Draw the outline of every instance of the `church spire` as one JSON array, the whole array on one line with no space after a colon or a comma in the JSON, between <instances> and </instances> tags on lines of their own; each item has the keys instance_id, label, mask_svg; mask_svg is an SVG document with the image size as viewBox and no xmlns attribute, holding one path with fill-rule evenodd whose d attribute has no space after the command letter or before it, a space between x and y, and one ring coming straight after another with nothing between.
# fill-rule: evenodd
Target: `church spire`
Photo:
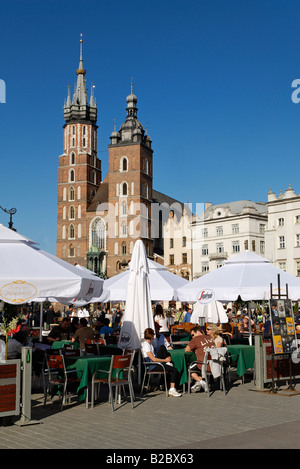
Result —
<instances>
[{"instance_id":1,"label":"church spire","mask_svg":"<svg viewBox=\"0 0 300 469\"><path fill-rule=\"evenodd\" d=\"M68 93L67 101L64 107L64 116L66 122L79 120L82 121L86 121L97 122L97 109L94 97L93 87L91 91L91 95L90 106L88 102L85 76L86 72L83 65L83 45L82 32L80 38L80 47L79 66L76 71L77 79L73 96L72 100Z\"/></svg>"}]
</instances>

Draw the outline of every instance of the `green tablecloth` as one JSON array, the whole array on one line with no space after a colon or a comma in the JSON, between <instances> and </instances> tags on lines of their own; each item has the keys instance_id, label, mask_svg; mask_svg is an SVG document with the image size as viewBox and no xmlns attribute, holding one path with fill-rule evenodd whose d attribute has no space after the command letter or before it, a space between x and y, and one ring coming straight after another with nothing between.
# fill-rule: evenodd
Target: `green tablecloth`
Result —
<instances>
[{"instance_id":1,"label":"green tablecloth","mask_svg":"<svg viewBox=\"0 0 300 469\"><path fill-rule=\"evenodd\" d=\"M92 376L95 371L99 369L105 370L109 371L111 361L111 357L91 356L84 356L80 357L65 357L66 366L67 370L74 369L77 371L82 373L81 381L77 389L79 402L85 400L86 396L86 390L89 382L91 382ZM103 373L99 373L98 377L102 377L107 378L107 374Z\"/></svg>"},{"instance_id":2,"label":"green tablecloth","mask_svg":"<svg viewBox=\"0 0 300 469\"><path fill-rule=\"evenodd\" d=\"M182 385L188 381L188 367L190 363L196 360L196 355L192 352L185 352L185 348L180 349L168 350L170 354L175 367L176 367L180 374L180 383L178 384Z\"/></svg>"},{"instance_id":3,"label":"green tablecloth","mask_svg":"<svg viewBox=\"0 0 300 469\"><path fill-rule=\"evenodd\" d=\"M237 372L238 376L243 376L246 372L247 369L254 367L255 355L255 346L240 344L234 345L227 345L227 348L230 355L232 355L232 359L234 362L237 358Z\"/></svg>"},{"instance_id":4,"label":"green tablecloth","mask_svg":"<svg viewBox=\"0 0 300 469\"><path fill-rule=\"evenodd\" d=\"M73 345L75 350L79 348L79 342L75 342L62 340L63 341L54 341L52 344L51 348L54 349L59 349L63 348L64 345Z\"/></svg>"}]
</instances>

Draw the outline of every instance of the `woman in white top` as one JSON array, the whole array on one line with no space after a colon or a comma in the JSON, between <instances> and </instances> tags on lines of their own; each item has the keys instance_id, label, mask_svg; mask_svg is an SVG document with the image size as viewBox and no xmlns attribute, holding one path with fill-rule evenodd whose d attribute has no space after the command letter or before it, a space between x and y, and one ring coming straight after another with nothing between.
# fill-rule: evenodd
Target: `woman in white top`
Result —
<instances>
[{"instance_id":1,"label":"woman in white top","mask_svg":"<svg viewBox=\"0 0 300 469\"><path fill-rule=\"evenodd\" d=\"M164 335L164 336L168 336L170 333L169 328L169 324L168 319L169 318L165 317L162 306L159 303L156 307L156 315L155 313L154 321L158 323L161 327L160 328L160 333Z\"/></svg>"},{"instance_id":2,"label":"woman in white top","mask_svg":"<svg viewBox=\"0 0 300 469\"><path fill-rule=\"evenodd\" d=\"M170 379L170 383L169 396L178 397L182 396L177 391L175 387L175 383L179 381L179 373L177 369L173 365L171 362L171 357L166 355L166 358L159 358L155 356L153 347L152 342L155 336L154 330L148 327L144 332L144 340L141 346L142 355L145 362L153 362L153 367L151 366L151 370L157 371L161 371L161 366L155 365L155 363L162 363L166 371L170 372L171 376Z\"/></svg>"}]
</instances>

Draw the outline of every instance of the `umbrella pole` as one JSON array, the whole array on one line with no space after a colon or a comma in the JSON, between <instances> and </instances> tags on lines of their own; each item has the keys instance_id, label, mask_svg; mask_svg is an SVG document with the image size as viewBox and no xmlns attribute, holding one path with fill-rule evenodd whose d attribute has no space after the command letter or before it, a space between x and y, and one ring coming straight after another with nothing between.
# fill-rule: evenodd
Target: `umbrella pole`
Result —
<instances>
[{"instance_id":1,"label":"umbrella pole","mask_svg":"<svg viewBox=\"0 0 300 469\"><path fill-rule=\"evenodd\" d=\"M250 303L248 303L248 309L249 325L249 345L252 345L252 330L251 319L252 321L251 314L251 310Z\"/></svg>"},{"instance_id":2,"label":"umbrella pole","mask_svg":"<svg viewBox=\"0 0 300 469\"><path fill-rule=\"evenodd\" d=\"M39 339L41 343L42 341L42 336L43 320L43 302L41 302L40 305L40 332Z\"/></svg>"}]
</instances>

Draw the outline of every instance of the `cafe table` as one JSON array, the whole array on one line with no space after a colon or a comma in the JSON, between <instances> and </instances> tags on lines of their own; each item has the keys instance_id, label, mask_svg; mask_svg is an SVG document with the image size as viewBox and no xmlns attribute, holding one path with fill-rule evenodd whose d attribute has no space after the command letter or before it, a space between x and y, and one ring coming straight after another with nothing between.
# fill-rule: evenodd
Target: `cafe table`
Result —
<instances>
[{"instance_id":1,"label":"cafe table","mask_svg":"<svg viewBox=\"0 0 300 469\"><path fill-rule=\"evenodd\" d=\"M72 370L74 369L81 374L81 380L79 385L77 389L78 397L79 402L86 400L86 407L88 407L88 387L91 382L93 373L99 369L109 371L110 367L111 360L111 356L94 356L67 357L66 356L65 361L67 370ZM107 378L107 373L99 373L98 376L100 378Z\"/></svg>"},{"instance_id":2,"label":"cafe table","mask_svg":"<svg viewBox=\"0 0 300 469\"><path fill-rule=\"evenodd\" d=\"M196 355L192 352L185 352L185 348L180 348L182 349L178 349L168 350L172 359L174 366L179 372L180 376L180 380L179 384L184 386L188 381L188 367L192 362L196 360Z\"/></svg>"},{"instance_id":3,"label":"cafe table","mask_svg":"<svg viewBox=\"0 0 300 469\"><path fill-rule=\"evenodd\" d=\"M75 346L74 347L74 349L78 349L79 347L79 342L74 342L66 340L60 340L58 341L54 341L52 344L51 348L54 349L62 349L64 345L70 346L69 345Z\"/></svg>"},{"instance_id":4,"label":"cafe table","mask_svg":"<svg viewBox=\"0 0 300 469\"><path fill-rule=\"evenodd\" d=\"M227 345L227 349L229 353L232 357L232 361L237 361L237 374L240 378L246 373L247 369L254 368L255 354L255 346L240 344L236 344L234 345Z\"/></svg>"}]
</instances>

